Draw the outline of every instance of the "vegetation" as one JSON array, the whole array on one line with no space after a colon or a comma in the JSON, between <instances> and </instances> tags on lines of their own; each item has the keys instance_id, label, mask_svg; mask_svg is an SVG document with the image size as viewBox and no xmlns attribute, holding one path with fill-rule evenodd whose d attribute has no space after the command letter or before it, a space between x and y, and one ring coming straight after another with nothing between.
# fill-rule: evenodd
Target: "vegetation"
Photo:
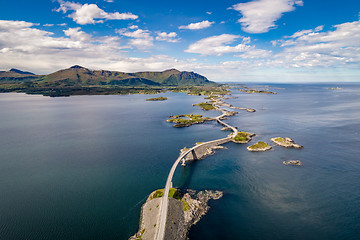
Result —
<instances>
[{"instance_id":1,"label":"vegetation","mask_svg":"<svg viewBox=\"0 0 360 240\"><path fill-rule=\"evenodd\" d=\"M212 110L216 110L216 109L212 104L207 102L202 102L204 103L193 104L196 106L200 106L202 110L207 110L205 111Z\"/></svg>"},{"instance_id":2,"label":"vegetation","mask_svg":"<svg viewBox=\"0 0 360 240\"><path fill-rule=\"evenodd\" d=\"M181 193L178 189L174 188L170 188L169 193L169 197L172 198L179 200L182 198L182 194ZM163 196L164 194L164 189L159 189L154 192L153 193L150 197L151 200L155 198L159 198Z\"/></svg>"},{"instance_id":3,"label":"vegetation","mask_svg":"<svg viewBox=\"0 0 360 240\"><path fill-rule=\"evenodd\" d=\"M188 202L184 201L186 200L181 200L183 204L183 211L188 211L190 207Z\"/></svg>"},{"instance_id":4,"label":"vegetation","mask_svg":"<svg viewBox=\"0 0 360 240\"><path fill-rule=\"evenodd\" d=\"M243 142L248 141L252 138L250 138L251 134L247 132L238 132L236 136L235 135L234 140L238 142Z\"/></svg>"},{"instance_id":5,"label":"vegetation","mask_svg":"<svg viewBox=\"0 0 360 240\"><path fill-rule=\"evenodd\" d=\"M262 149L269 148L270 146L266 143L261 141L257 143L248 147L248 148L253 150Z\"/></svg>"},{"instance_id":6,"label":"vegetation","mask_svg":"<svg viewBox=\"0 0 360 240\"><path fill-rule=\"evenodd\" d=\"M161 101L168 100L168 98L166 97L159 97L155 98L149 98L145 100L147 101Z\"/></svg>"},{"instance_id":7,"label":"vegetation","mask_svg":"<svg viewBox=\"0 0 360 240\"><path fill-rule=\"evenodd\" d=\"M182 200L183 195L178 189L174 188L170 188L169 193L169 197L172 198L176 199L181 201L183 205L183 209L184 211L188 211L190 206L189 207L189 203L184 200ZM158 189L150 196L150 200L155 199L153 198L158 198L162 197L164 193L164 189Z\"/></svg>"},{"instance_id":8,"label":"vegetation","mask_svg":"<svg viewBox=\"0 0 360 240\"><path fill-rule=\"evenodd\" d=\"M211 119L207 117L202 117L202 115L187 114L183 114L181 115L177 115L168 117L171 118L166 121L169 122L175 123L176 124L172 127L184 127L189 126L195 124L202 123L206 120L207 120Z\"/></svg>"},{"instance_id":9,"label":"vegetation","mask_svg":"<svg viewBox=\"0 0 360 240\"><path fill-rule=\"evenodd\" d=\"M277 137L275 138L271 138L271 142L272 141L276 144L281 146L289 148L290 147L298 148L299 149L304 147L300 145L295 143L292 139L287 137L288 138Z\"/></svg>"},{"instance_id":10,"label":"vegetation","mask_svg":"<svg viewBox=\"0 0 360 240\"><path fill-rule=\"evenodd\" d=\"M97 70L92 70L79 66L73 66L73 67L55 72L47 75L37 75L15 69L8 71L0 71L0 92L23 92L31 94L40 94L55 97L61 96L80 95L125 94L157 93L165 91L184 91L190 94L210 94L212 90L225 93L226 91L216 83L210 81L205 77L193 72L181 72L175 69L172 69L161 72L147 72L129 73L113 71Z\"/></svg>"},{"instance_id":11,"label":"vegetation","mask_svg":"<svg viewBox=\"0 0 360 240\"><path fill-rule=\"evenodd\" d=\"M284 138L280 137L278 137L274 139L275 141L285 145L290 145L288 146L292 145L292 143L288 141L287 142Z\"/></svg>"},{"instance_id":12,"label":"vegetation","mask_svg":"<svg viewBox=\"0 0 360 240\"><path fill-rule=\"evenodd\" d=\"M145 231L145 229L143 229L140 234L136 239L137 240L142 240L142 237Z\"/></svg>"},{"instance_id":13,"label":"vegetation","mask_svg":"<svg viewBox=\"0 0 360 240\"><path fill-rule=\"evenodd\" d=\"M202 95L210 97L215 97L212 95L226 95L230 93L230 92L226 86L210 86L206 85L208 86L201 86L181 87L177 87L172 89L173 92L184 92L188 94L189 95Z\"/></svg>"}]
</instances>

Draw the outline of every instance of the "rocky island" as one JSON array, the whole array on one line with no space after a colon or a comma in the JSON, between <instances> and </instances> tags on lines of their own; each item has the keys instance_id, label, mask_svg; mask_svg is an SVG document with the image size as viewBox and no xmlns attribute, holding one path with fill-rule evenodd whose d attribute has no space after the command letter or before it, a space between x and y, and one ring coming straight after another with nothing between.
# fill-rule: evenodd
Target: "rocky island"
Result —
<instances>
[{"instance_id":1,"label":"rocky island","mask_svg":"<svg viewBox=\"0 0 360 240\"><path fill-rule=\"evenodd\" d=\"M271 149L272 149L272 147L266 143L261 141L253 145L247 147L247 150L253 152L260 152L267 151Z\"/></svg>"},{"instance_id":2,"label":"rocky island","mask_svg":"<svg viewBox=\"0 0 360 240\"><path fill-rule=\"evenodd\" d=\"M187 235L190 227L198 222L201 218L209 209L208 201L212 199L216 200L222 198L223 193L219 191L203 191L197 192L193 190L183 190L171 188L169 194L169 208L164 239L179 240L183 240L187 239ZM158 216L162 197L165 189L159 189L150 194L144 205L142 207L139 231L135 235L130 238L130 240L151 240L155 239L156 233L157 216Z\"/></svg>"},{"instance_id":3,"label":"rocky island","mask_svg":"<svg viewBox=\"0 0 360 240\"><path fill-rule=\"evenodd\" d=\"M246 132L238 132L236 136L232 139L233 142L243 144L247 143L252 140L252 137L256 135L255 134Z\"/></svg>"},{"instance_id":4,"label":"rocky island","mask_svg":"<svg viewBox=\"0 0 360 240\"><path fill-rule=\"evenodd\" d=\"M283 161L283 164L286 165L290 165L301 166L302 164L303 163L299 160L290 160L288 161Z\"/></svg>"},{"instance_id":5,"label":"rocky island","mask_svg":"<svg viewBox=\"0 0 360 240\"><path fill-rule=\"evenodd\" d=\"M266 90L250 89L250 88L243 86L242 85L242 89L237 89L241 92L247 93L250 94L255 93L270 94L276 94L278 93L274 92L267 90Z\"/></svg>"},{"instance_id":6,"label":"rocky island","mask_svg":"<svg viewBox=\"0 0 360 240\"><path fill-rule=\"evenodd\" d=\"M206 111L211 110L216 110L216 109L212 104L207 102L202 102L204 103L193 104L193 106L199 106L201 109Z\"/></svg>"},{"instance_id":7,"label":"rocky island","mask_svg":"<svg viewBox=\"0 0 360 240\"><path fill-rule=\"evenodd\" d=\"M212 119L207 117L203 117L202 115L188 114L180 114L182 115L178 115L170 116L167 122L175 123L176 124L172 126L178 128L182 127L186 127L196 124L202 123L209 120L213 120Z\"/></svg>"},{"instance_id":8,"label":"rocky island","mask_svg":"<svg viewBox=\"0 0 360 240\"><path fill-rule=\"evenodd\" d=\"M277 145L284 147L291 148L291 147L299 149L303 148L304 147L300 145L295 143L291 138L287 137L283 138L281 137L277 137L275 138L271 138L271 141L275 143Z\"/></svg>"}]
</instances>

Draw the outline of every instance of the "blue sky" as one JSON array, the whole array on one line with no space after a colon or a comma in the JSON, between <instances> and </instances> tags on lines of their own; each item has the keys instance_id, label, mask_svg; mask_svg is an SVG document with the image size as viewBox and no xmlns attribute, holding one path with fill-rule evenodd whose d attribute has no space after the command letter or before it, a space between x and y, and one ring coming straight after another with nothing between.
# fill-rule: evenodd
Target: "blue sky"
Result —
<instances>
[{"instance_id":1,"label":"blue sky","mask_svg":"<svg viewBox=\"0 0 360 240\"><path fill-rule=\"evenodd\" d=\"M14 0L12 1L0 1L0 70L7 70L13 67L41 74L45 74L77 64L92 69L103 69L129 72L142 71L160 71L172 68L200 73L215 81L278 82L329 82L360 81L360 0L236 0L213 1L195 0L170 1L84 0L67 1L63 0Z\"/></svg>"}]
</instances>

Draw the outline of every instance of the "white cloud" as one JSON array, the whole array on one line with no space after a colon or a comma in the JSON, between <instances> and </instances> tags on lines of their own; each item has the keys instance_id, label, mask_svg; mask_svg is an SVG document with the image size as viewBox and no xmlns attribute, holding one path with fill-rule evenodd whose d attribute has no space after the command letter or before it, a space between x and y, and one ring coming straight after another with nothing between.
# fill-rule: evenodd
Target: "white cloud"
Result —
<instances>
[{"instance_id":1,"label":"white cloud","mask_svg":"<svg viewBox=\"0 0 360 240\"><path fill-rule=\"evenodd\" d=\"M174 32L167 33L165 32L157 32L156 40L160 41L173 42L178 42L179 40L179 38L177 38L177 34Z\"/></svg>"},{"instance_id":2,"label":"white cloud","mask_svg":"<svg viewBox=\"0 0 360 240\"><path fill-rule=\"evenodd\" d=\"M284 50L275 56L278 62L291 67L337 67L345 65L359 67L360 63L360 21L354 21L341 24L334 26L335 30L331 31L323 32L323 26L319 26L313 30L305 30L297 32L284 40L279 41Z\"/></svg>"},{"instance_id":3,"label":"white cloud","mask_svg":"<svg viewBox=\"0 0 360 240\"><path fill-rule=\"evenodd\" d=\"M44 24L43 26L47 27L51 27L55 25L53 24Z\"/></svg>"},{"instance_id":4,"label":"white cloud","mask_svg":"<svg viewBox=\"0 0 360 240\"><path fill-rule=\"evenodd\" d=\"M114 0L104 0L105 2L109 2L110 3L114 2Z\"/></svg>"},{"instance_id":5,"label":"white cloud","mask_svg":"<svg viewBox=\"0 0 360 240\"><path fill-rule=\"evenodd\" d=\"M78 27L76 28L70 28L67 30L63 30L63 31L65 35L70 37L70 39L73 39L79 41L84 41L82 42L89 41L91 39L91 35L88 34L82 31L79 30L82 28Z\"/></svg>"},{"instance_id":6,"label":"white cloud","mask_svg":"<svg viewBox=\"0 0 360 240\"><path fill-rule=\"evenodd\" d=\"M139 49L146 49L151 47L155 44L153 44L154 38L149 30L138 29L134 31L128 31L130 30L125 28L123 29L117 30L117 34L118 33L123 36L130 38L132 38L129 40L129 44L138 48Z\"/></svg>"},{"instance_id":7,"label":"white cloud","mask_svg":"<svg viewBox=\"0 0 360 240\"><path fill-rule=\"evenodd\" d=\"M67 26L67 23L62 23L60 24L56 24L59 26Z\"/></svg>"},{"instance_id":8,"label":"white cloud","mask_svg":"<svg viewBox=\"0 0 360 240\"><path fill-rule=\"evenodd\" d=\"M64 31L65 37L54 37L52 32L41 30L36 28L36 24L22 21L8 21L0 20L0 51L1 67L6 69L11 67L32 69L36 72L46 72L50 70L54 70L77 63L87 64L94 66L98 63L103 66L102 62L110 62L120 58L121 60L124 47L120 46L120 39L116 37L107 37L95 38L77 28L70 28Z\"/></svg>"},{"instance_id":9,"label":"white cloud","mask_svg":"<svg viewBox=\"0 0 360 240\"><path fill-rule=\"evenodd\" d=\"M87 3L83 5L79 3L70 2L59 0L60 6L56 11L66 13L69 11L73 11L68 17L72 18L75 22L82 25L89 24L101 23L105 20L127 20L131 19L133 20L138 18L138 16L131 13L122 13L116 12L112 13L108 13L101 9L95 4L87 4Z\"/></svg>"},{"instance_id":10,"label":"white cloud","mask_svg":"<svg viewBox=\"0 0 360 240\"><path fill-rule=\"evenodd\" d=\"M211 15L213 13L211 12L206 12L206 14Z\"/></svg>"},{"instance_id":11,"label":"white cloud","mask_svg":"<svg viewBox=\"0 0 360 240\"><path fill-rule=\"evenodd\" d=\"M271 29L276 28L275 22L281 17L283 13L288 12L294 11L296 6L303 6L303 0L254 0L246 3L240 3L233 5L231 9L238 11L242 14L242 18L237 21L242 24L242 30L249 33L262 33L267 32Z\"/></svg>"},{"instance_id":12,"label":"white cloud","mask_svg":"<svg viewBox=\"0 0 360 240\"><path fill-rule=\"evenodd\" d=\"M185 52L194 53L198 53L204 55L215 55L220 56L225 53L243 52L250 48L250 46L246 44L250 43L250 38L243 38L239 35L223 34L222 35L214 36L202 39L190 45ZM234 42L237 38L242 38L242 43L234 46L227 45Z\"/></svg>"},{"instance_id":13,"label":"white cloud","mask_svg":"<svg viewBox=\"0 0 360 240\"><path fill-rule=\"evenodd\" d=\"M131 29L136 29L140 28L136 25L132 25L127 28Z\"/></svg>"},{"instance_id":14,"label":"white cloud","mask_svg":"<svg viewBox=\"0 0 360 240\"><path fill-rule=\"evenodd\" d=\"M252 46L252 47L248 49L248 50L241 54L237 55L235 55L235 57L239 57L243 59L266 59L272 56L272 51L261 49L256 49L256 48Z\"/></svg>"},{"instance_id":15,"label":"white cloud","mask_svg":"<svg viewBox=\"0 0 360 240\"><path fill-rule=\"evenodd\" d=\"M207 28L211 26L211 25L215 23L216 22L210 22L207 20L204 21L195 23L191 23L188 25L184 25L179 27L179 29L183 29L196 30Z\"/></svg>"}]
</instances>

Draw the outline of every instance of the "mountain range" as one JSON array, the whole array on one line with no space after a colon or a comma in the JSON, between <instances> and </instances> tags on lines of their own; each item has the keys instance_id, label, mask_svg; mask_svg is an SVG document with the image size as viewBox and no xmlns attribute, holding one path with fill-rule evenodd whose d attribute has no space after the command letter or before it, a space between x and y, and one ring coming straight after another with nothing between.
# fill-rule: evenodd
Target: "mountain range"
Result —
<instances>
[{"instance_id":1,"label":"mountain range","mask_svg":"<svg viewBox=\"0 0 360 240\"><path fill-rule=\"evenodd\" d=\"M193 86L218 85L214 82L211 82L205 77L199 74L193 72L181 71L175 69L171 69L160 72L144 72L128 73L116 71L96 70L91 70L78 65L76 65L69 68L60 70L47 75L37 75L30 72L26 72L16 69L12 69L8 71L0 71L0 84L25 83L29 86L36 87L66 88L73 87L110 86L150 87L173 86Z\"/></svg>"}]
</instances>

